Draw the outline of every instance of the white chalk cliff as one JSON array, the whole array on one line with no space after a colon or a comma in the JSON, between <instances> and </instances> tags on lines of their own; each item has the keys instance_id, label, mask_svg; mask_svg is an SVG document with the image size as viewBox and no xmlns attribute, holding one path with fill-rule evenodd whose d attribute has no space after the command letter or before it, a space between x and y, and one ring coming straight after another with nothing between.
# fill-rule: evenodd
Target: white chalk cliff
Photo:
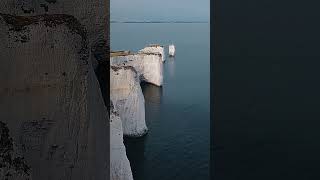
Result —
<instances>
[{"instance_id":1,"label":"white chalk cliff","mask_svg":"<svg viewBox=\"0 0 320 180\"><path fill-rule=\"evenodd\" d=\"M145 121L145 106L144 97L140 86L140 82L137 71L133 67L129 66L111 66L110 71L110 98L116 110L119 112L122 123L123 131L123 135L128 136L135 137L142 136L147 133L148 130Z\"/></svg>"},{"instance_id":2,"label":"white chalk cliff","mask_svg":"<svg viewBox=\"0 0 320 180\"><path fill-rule=\"evenodd\" d=\"M162 57L163 57L160 53L156 52L151 53L143 52L136 53L136 54L128 52L113 52L115 53L111 53L110 60L110 64L112 65L123 66L132 66L136 70L141 81L147 82L153 84L157 86L162 86L163 82L163 64Z\"/></svg>"},{"instance_id":3,"label":"white chalk cliff","mask_svg":"<svg viewBox=\"0 0 320 180\"><path fill-rule=\"evenodd\" d=\"M131 178L130 173L131 175L130 165L125 155L125 148L120 140L122 140L122 132L124 136L137 137L142 136L147 133L148 129L145 120L145 103L140 84L142 82L150 83L161 87L163 83L163 71L164 51L162 46L151 46L145 48L137 53L132 53L129 51L124 51L112 52L110 55L110 100L115 113L111 113L111 179L116 179ZM114 146L120 150L118 152L112 148ZM122 125L122 129L118 128Z\"/></svg>"},{"instance_id":4,"label":"white chalk cliff","mask_svg":"<svg viewBox=\"0 0 320 180\"><path fill-rule=\"evenodd\" d=\"M0 60L4 60L1 67L2 73L0 92L5 98L0 99L0 121L7 123L13 140L22 139L18 144L18 149L22 149L21 155L25 157L26 163L31 169L26 172L13 172L11 179L18 179L17 177L46 180L47 179L84 179L97 180L101 179L124 180L131 180L132 176L130 168L122 159L127 159L123 147L112 152L113 157L123 157L119 162L113 161L109 169L109 144L104 142L108 137L108 115L102 99L100 89L103 93L109 85L103 83L103 79L108 79L107 71L103 69L108 62L109 48L109 0L62 0L1 0L0 13L19 16L18 21L16 17L6 16L11 25L6 25L0 17L0 31L1 49ZM123 142L122 137L113 139L111 146L115 147ZM113 130L111 136L115 137L117 132ZM6 171L0 168L0 179L2 179L1 173ZM86 61L80 59L79 54L83 56ZM13 29L9 33L6 27ZM18 167L12 167L15 171ZM81 42L81 37L85 44ZM8 33L9 37L5 37ZM100 86L97 82L98 78Z\"/></svg>"},{"instance_id":5,"label":"white chalk cliff","mask_svg":"<svg viewBox=\"0 0 320 180\"><path fill-rule=\"evenodd\" d=\"M76 19L83 25L84 25L87 31L88 47L93 51L90 51L90 61L94 64L94 68L98 67L98 62L107 62L107 54L109 54L109 28L108 30L109 22L109 0L42 0L1 0L0 13L16 15L17 16L27 16L58 14L64 14L72 16Z\"/></svg>"},{"instance_id":6,"label":"white chalk cliff","mask_svg":"<svg viewBox=\"0 0 320 180\"><path fill-rule=\"evenodd\" d=\"M165 54L164 47L159 45L150 45L140 50L139 52L144 53L157 53L161 54L162 58L162 62L166 61L165 60Z\"/></svg>"},{"instance_id":7,"label":"white chalk cliff","mask_svg":"<svg viewBox=\"0 0 320 180\"><path fill-rule=\"evenodd\" d=\"M112 104L111 106L110 113L110 179L113 180L133 180L132 172L131 170L130 163L126 155L126 151L125 147L123 143L123 136L122 123L119 115L114 108Z\"/></svg>"},{"instance_id":8,"label":"white chalk cliff","mask_svg":"<svg viewBox=\"0 0 320 180\"><path fill-rule=\"evenodd\" d=\"M109 146L107 139L109 138L109 119L108 112L103 100L98 81L90 61L90 48L89 48L86 28L73 16L63 14L28 16L14 16L6 14L0 14L0 59L1 63L0 70L0 119L3 128L7 127L9 135L16 144L17 154L21 155L24 159L20 167L26 165L22 172L25 180L29 175L34 180L80 180L105 180L110 179ZM7 164L8 168L16 166L10 163L16 153L12 152ZM0 179L17 179L18 175L11 177L0 177ZM0 172L7 171L0 166ZM2 151L0 151L0 156L4 156ZM21 173L17 171L12 173Z\"/></svg>"}]
</instances>

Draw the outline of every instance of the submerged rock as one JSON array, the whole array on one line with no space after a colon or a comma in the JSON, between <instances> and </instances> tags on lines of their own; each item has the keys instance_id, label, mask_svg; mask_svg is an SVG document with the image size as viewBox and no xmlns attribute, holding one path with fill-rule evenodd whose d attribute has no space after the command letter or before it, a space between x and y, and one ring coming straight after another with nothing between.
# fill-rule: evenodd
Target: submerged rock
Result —
<instances>
[{"instance_id":1,"label":"submerged rock","mask_svg":"<svg viewBox=\"0 0 320 180\"><path fill-rule=\"evenodd\" d=\"M133 180L132 172L131 170L130 163L126 155L126 150L123 141L123 136L122 123L119 115L113 107L111 105L110 114L110 176L111 180Z\"/></svg>"},{"instance_id":2,"label":"submerged rock","mask_svg":"<svg viewBox=\"0 0 320 180\"><path fill-rule=\"evenodd\" d=\"M107 109L104 104L97 78L90 60L90 50L86 28L75 18L69 15L42 15L26 17L0 14L0 59L1 63L0 70L0 120L7 124L12 141L16 142L17 150L24 157L25 163L30 169L31 177L35 180L60 179L67 180L105 180L110 178L109 156L110 148L107 142L109 135L109 119Z\"/></svg>"},{"instance_id":3,"label":"submerged rock","mask_svg":"<svg viewBox=\"0 0 320 180\"><path fill-rule=\"evenodd\" d=\"M119 112L122 123L123 130L123 134L126 136L137 137L142 136L147 133L148 130L145 121L145 106L144 97L140 85L140 81L138 77L138 74L134 67L130 66L111 66L110 73L110 99L114 105L116 110Z\"/></svg>"},{"instance_id":4,"label":"submerged rock","mask_svg":"<svg viewBox=\"0 0 320 180\"><path fill-rule=\"evenodd\" d=\"M144 48L139 51L141 53L156 53L161 54L162 60L163 63L165 60L165 54L164 47L156 44L154 45L150 45Z\"/></svg>"},{"instance_id":5,"label":"submerged rock","mask_svg":"<svg viewBox=\"0 0 320 180\"><path fill-rule=\"evenodd\" d=\"M163 63L161 59L162 58L161 54L157 53L148 53L142 52L134 54L135 53L131 53L128 51L119 51L117 52L113 52L111 53L110 62L111 65L122 66L132 66L136 70L141 81L147 82L153 84L157 86L162 86L163 82Z\"/></svg>"}]
</instances>

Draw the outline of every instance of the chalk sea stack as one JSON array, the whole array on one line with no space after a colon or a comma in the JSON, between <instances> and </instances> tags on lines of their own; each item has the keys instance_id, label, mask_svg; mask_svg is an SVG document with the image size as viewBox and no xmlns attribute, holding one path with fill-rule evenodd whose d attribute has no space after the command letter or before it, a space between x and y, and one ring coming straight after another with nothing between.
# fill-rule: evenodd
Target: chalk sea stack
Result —
<instances>
[{"instance_id":1,"label":"chalk sea stack","mask_svg":"<svg viewBox=\"0 0 320 180\"><path fill-rule=\"evenodd\" d=\"M171 45L169 45L168 49L168 53L170 57L176 56L175 55L175 47L172 43Z\"/></svg>"},{"instance_id":2,"label":"chalk sea stack","mask_svg":"<svg viewBox=\"0 0 320 180\"><path fill-rule=\"evenodd\" d=\"M139 51L139 52L144 53L157 53L161 54L162 58L162 62L166 61L165 60L165 54L164 47L160 45L156 44L152 44L148 46L147 46Z\"/></svg>"},{"instance_id":3,"label":"chalk sea stack","mask_svg":"<svg viewBox=\"0 0 320 180\"><path fill-rule=\"evenodd\" d=\"M163 83L163 67L162 54L158 52L143 52L133 53L129 51L113 51L110 55L110 98L119 114L122 122L123 132L125 136L136 137L140 137L147 133L148 129L145 120L145 102L140 83L145 82L153 84L161 87Z\"/></svg>"},{"instance_id":4,"label":"chalk sea stack","mask_svg":"<svg viewBox=\"0 0 320 180\"><path fill-rule=\"evenodd\" d=\"M111 52L110 59L110 64L116 66L132 66L137 72L141 82L145 82L153 84L157 86L162 86L163 82L163 67L162 54L158 52L143 52L133 53L129 51L118 51L116 52Z\"/></svg>"}]
</instances>

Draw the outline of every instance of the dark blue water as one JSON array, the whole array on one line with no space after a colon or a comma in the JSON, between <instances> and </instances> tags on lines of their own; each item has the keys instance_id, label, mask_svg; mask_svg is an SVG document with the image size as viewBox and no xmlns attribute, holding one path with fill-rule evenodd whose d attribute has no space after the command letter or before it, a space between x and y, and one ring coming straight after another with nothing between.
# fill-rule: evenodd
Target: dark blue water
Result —
<instances>
[{"instance_id":1,"label":"dark blue water","mask_svg":"<svg viewBox=\"0 0 320 180\"><path fill-rule=\"evenodd\" d=\"M198 179L203 180L209 179L210 143L210 66L210 45L209 47L210 29L209 24L205 23L193 24L175 24L171 23L151 24L129 24L111 23L111 50L131 50L136 51L149 44L153 44L158 43L162 45L166 45L172 43L176 45L176 54L175 58L168 58L164 64L164 84L161 88L148 84L142 85L143 92L145 97L146 113L146 122L150 132L144 137L136 139L125 139L125 144L127 149L127 153L133 172L134 180L170 180L175 179L194 180Z\"/></svg>"}]
</instances>

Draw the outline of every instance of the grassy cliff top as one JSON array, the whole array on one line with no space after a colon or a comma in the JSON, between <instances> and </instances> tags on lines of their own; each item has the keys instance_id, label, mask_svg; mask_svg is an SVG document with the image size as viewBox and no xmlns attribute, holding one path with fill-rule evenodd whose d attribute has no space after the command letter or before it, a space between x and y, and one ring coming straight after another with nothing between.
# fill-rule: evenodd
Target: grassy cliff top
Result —
<instances>
[{"instance_id":1,"label":"grassy cliff top","mask_svg":"<svg viewBox=\"0 0 320 180\"><path fill-rule=\"evenodd\" d=\"M142 52L134 53L130 51L111 51L110 56L111 57L127 56L128 55L140 55L138 54L143 55L154 55L161 56L161 54L160 53L152 52Z\"/></svg>"},{"instance_id":2,"label":"grassy cliff top","mask_svg":"<svg viewBox=\"0 0 320 180\"><path fill-rule=\"evenodd\" d=\"M151 44L146 47L164 47L158 44Z\"/></svg>"},{"instance_id":3,"label":"grassy cliff top","mask_svg":"<svg viewBox=\"0 0 320 180\"><path fill-rule=\"evenodd\" d=\"M111 51L110 56L111 57L124 56L131 55L135 54L130 51Z\"/></svg>"}]
</instances>

